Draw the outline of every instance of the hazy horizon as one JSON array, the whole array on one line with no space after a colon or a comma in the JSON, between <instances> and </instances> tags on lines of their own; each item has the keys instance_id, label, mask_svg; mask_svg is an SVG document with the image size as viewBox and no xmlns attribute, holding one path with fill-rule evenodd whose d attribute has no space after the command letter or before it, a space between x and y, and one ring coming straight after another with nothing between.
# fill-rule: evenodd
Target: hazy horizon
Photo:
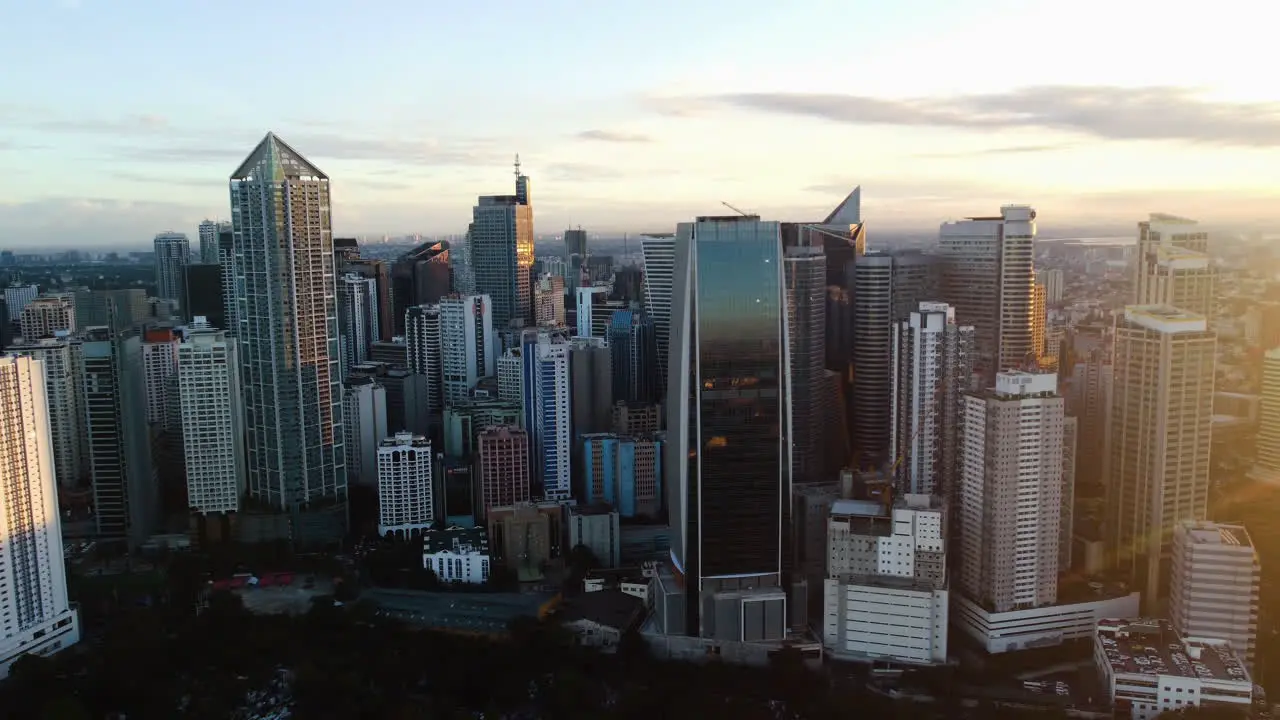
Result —
<instances>
[{"instance_id":1,"label":"hazy horizon","mask_svg":"<svg viewBox=\"0 0 1280 720\"><path fill-rule=\"evenodd\" d=\"M1280 226L1280 89L1237 70L1256 65L1269 37L1266 23L1238 23L1252 4L1223 0L1211 14L1155 13L1139 0L1081 0L1067 11L1048 0L904 0L898 3L744 0L728 12L711 4L655 0L642 6L545 2L430 7L405 0L384 0L352 15L334 0L309 0L306 11L236 0L210 5L64 0L22 4L10 12L0 63L24 69L0 82L0 248L135 246L170 228L193 236L200 220L228 216L227 177L270 129L331 176L336 235L460 234L478 195L511 193L514 154L531 178L536 227L543 233L579 225L593 233L665 231L696 216L724 212L721 200L778 221L820 219L855 185L863 186L863 217L871 231L929 232L948 219L995 212L1004 203L1034 204L1043 227L1129 229L1150 212L1175 212L1214 226ZM1195 38L1194 52L1155 52L1137 37ZM247 24L270 30L277 52L261 33L238 31ZM795 52L795 38L803 38L812 52ZM57 54L47 51L48 37L60 37Z\"/></svg>"}]
</instances>

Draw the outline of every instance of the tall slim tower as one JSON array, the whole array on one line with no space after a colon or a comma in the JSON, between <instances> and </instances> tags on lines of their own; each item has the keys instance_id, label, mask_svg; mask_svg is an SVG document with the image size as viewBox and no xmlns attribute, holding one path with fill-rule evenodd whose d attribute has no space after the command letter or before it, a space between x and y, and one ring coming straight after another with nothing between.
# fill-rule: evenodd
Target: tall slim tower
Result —
<instances>
[{"instance_id":1,"label":"tall slim tower","mask_svg":"<svg viewBox=\"0 0 1280 720\"><path fill-rule=\"evenodd\" d=\"M657 356L658 396L665 398L668 380L673 281L675 269L675 237L671 235L642 235L641 242L643 265L643 286L644 310L653 323Z\"/></svg>"},{"instance_id":2,"label":"tall slim tower","mask_svg":"<svg viewBox=\"0 0 1280 720\"><path fill-rule=\"evenodd\" d=\"M784 569L792 468L789 349L782 245L779 222L762 222L758 216L704 217L678 226L673 292L666 462L672 562L684 579L685 605L684 632L694 636L772 638L784 631L775 624L747 623L748 629L716 623L715 602L739 608L740 593L748 591L767 604L784 598Z\"/></svg>"},{"instance_id":3,"label":"tall slim tower","mask_svg":"<svg viewBox=\"0 0 1280 720\"><path fill-rule=\"evenodd\" d=\"M1109 444L1105 463L1110 548L1119 565L1142 590L1144 603L1151 609L1166 594L1173 531L1180 521L1207 519L1216 346L1216 335L1209 330L1205 316L1166 306L1128 306L1122 318L1116 318L1111 410L1107 426Z\"/></svg>"},{"instance_id":4,"label":"tall slim tower","mask_svg":"<svg viewBox=\"0 0 1280 720\"><path fill-rule=\"evenodd\" d=\"M498 344L493 325L492 303L487 295L462 295L452 294L440 299L439 303L442 381L444 405L456 404L468 398L470 392L482 378L495 376L497 371Z\"/></svg>"},{"instance_id":5,"label":"tall slim tower","mask_svg":"<svg viewBox=\"0 0 1280 720\"><path fill-rule=\"evenodd\" d=\"M997 374L994 388L964 396L960 488L960 511L961 589L969 599L988 606L996 613L1051 604L1057 600L1063 457L1064 400L1057 392L1057 374L1013 371Z\"/></svg>"},{"instance_id":6,"label":"tall slim tower","mask_svg":"<svg viewBox=\"0 0 1280 720\"><path fill-rule=\"evenodd\" d=\"M225 328L229 336L234 337L239 331L239 323L237 319L239 290L237 285L234 231L231 223L220 223L218 227L217 242L217 260L221 273L224 309L223 313Z\"/></svg>"},{"instance_id":7,"label":"tall slim tower","mask_svg":"<svg viewBox=\"0 0 1280 720\"><path fill-rule=\"evenodd\" d=\"M165 232L157 235L154 240L155 269L157 289L157 297L180 304L186 299L185 286L186 267L190 262L190 245L188 237L183 233Z\"/></svg>"},{"instance_id":8,"label":"tall slim tower","mask_svg":"<svg viewBox=\"0 0 1280 720\"><path fill-rule=\"evenodd\" d=\"M406 311L404 324L408 367L411 374L426 377L426 410L429 415L437 416L444 411L442 361L441 313L439 305L419 305L410 307Z\"/></svg>"},{"instance_id":9,"label":"tall slim tower","mask_svg":"<svg viewBox=\"0 0 1280 720\"><path fill-rule=\"evenodd\" d=\"M274 134L270 132L229 178L234 235L240 352L247 422L249 491L255 498L279 510L318 509L345 500L347 488L338 336L332 332L338 324L328 177ZM332 516L345 521L345 510ZM342 532L340 525L328 531Z\"/></svg>"},{"instance_id":10,"label":"tall slim tower","mask_svg":"<svg viewBox=\"0 0 1280 720\"><path fill-rule=\"evenodd\" d=\"M956 325L954 309L944 303L921 302L918 310L893 327L893 346L891 447L896 469L896 481L900 492L916 494L940 494L956 502L959 456L959 422L962 397L968 386L972 369L973 327Z\"/></svg>"},{"instance_id":11,"label":"tall slim tower","mask_svg":"<svg viewBox=\"0 0 1280 720\"><path fill-rule=\"evenodd\" d=\"M798 246L785 248L784 262L792 394L793 482L818 482L824 480L824 459L821 451L825 429L825 405L830 399L825 395L826 259L821 247Z\"/></svg>"},{"instance_id":12,"label":"tall slim tower","mask_svg":"<svg viewBox=\"0 0 1280 720\"><path fill-rule=\"evenodd\" d=\"M205 264L218 264L218 239L219 223L207 218L198 225L198 235L200 263Z\"/></svg>"},{"instance_id":13,"label":"tall slim tower","mask_svg":"<svg viewBox=\"0 0 1280 720\"><path fill-rule=\"evenodd\" d=\"M337 278L337 293L342 376L346 376L354 365L368 361L371 356L372 344L380 338L378 295L376 280L353 273L347 273Z\"/></svg>"},{"instance_id":14,"label":"tall slim tower","mask_svg":"<svg viewBox=\"0 0 1280 720\"><path fill-rule=\"evenodd\" d=\"M0 680L7 677L12 663L26 653L46 654L67 648L79 640L78 614L68 601L53 453L42 360L30 357L0 356L0 415L0 535L6 539L0 546Z\"/></svg>"},{"instance_id":15,"label":"tall slim tower","mask_svg":"<svg viewBox=\"0 0 1280 720\"><path fill-rule=\"evenodd\" d=\"M470 265L476 293L489 296L492 302L494 327L500 330L527 325L532 319L531 269L534 257L533 209L530 200L529 178L521 174L518 159L516 165L516 195L481 196L473 211L473 219L468 234Z\"/></svg>"},{"instance_id":16,"label":"tall slim tower","mask_svg":"<svg viewBox=\"0 0 1280 720\"><path fill-rule=\"evenodd\" d=\"M80 484L83 463L82 444L85 439L85 421L81 400L83 390L81 386L80 349L78 342L66 337L39 339L4 349L10 354L35 358L42 362L46 386L45 394L50 426L53 459L59 483L64 487L75 488Z\"/></svg>"},{"instance_id":17,"label":"tall slim tower","mask_svg":"<svg viewBox=\"0 0 1280 720\"><path fill-rule=\"evenodd\" d=\"M573 427L570 374L570 345L561 339L541 332L536 343L525 346L525 352L532 353L532 376L525 379L533 385L533 460L547 500L564 500L570 498Z\"/></svg>"},{"instance_id":18,"label":"tall slim tower","mask_svg":"<svg viewBox=\"0 0 1280 720\"><path fill-rule=\"evenodd\" d=\"M221 331L199 330L191 333L177 348L177 374L189 511L202 514L238 512L246 484L244 441L244 415L236 341Z\"/></svg>"},{"instance_id":19,"label":"tall slim tower","mask_svg":"<svg viewBox=\"0 0 1280 720\"><path fill-rule=\"evenodd\" d=\"M1266 351L1263 360L1260 408L1256 444L1256 458L1252 476L1275 483L1280 481L1280 346Z\"/></svg>"},{"instance_id":20,"label":"tall slim tower","mask_svg":"<svg viewBox=\"0 0 1280 720\"><path fill-rule=\"evenodd\" d=\"M989 384L999 370L1024 367L1033 357L1033 306L1035 277L1033 265L1033 245L1036 232L1036 212L1029 205L1002 206L1000 216L978 217L943 224L940 229L940 247L944 257L943 298L956 308L957 322L974 326L978 368Z\"/></svg>"}]
</instances>

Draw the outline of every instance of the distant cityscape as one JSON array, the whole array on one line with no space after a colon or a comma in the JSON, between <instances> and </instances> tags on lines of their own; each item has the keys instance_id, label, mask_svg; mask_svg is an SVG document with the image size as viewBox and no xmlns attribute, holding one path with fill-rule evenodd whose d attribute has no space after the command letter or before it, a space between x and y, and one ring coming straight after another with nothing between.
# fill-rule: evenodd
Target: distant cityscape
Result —
<instances>
[{"instance_id":1,"label":"distant cityscape","mask_svg":"<svg viewBox=\"0 0 1280 720\"><path fill-rule=\"evenodd\" d=\"M990 663L1014 672L946 685L959 703L1146 720L1188 708L1218 708L1266 719L1280 666L1274 591L1259 551L1269 524L1219 511L1247 488L1265 495L1280 487L1280 255L1265 232L1210 229L1192 219L1157 212L1104 236L1042 238L1034 206L979 207L929 234L877 234L856 185L824 217L782 222L725 205L649 234L599 236L583 228L536 234L537 183L516 159L513 185L478 197L467 229L454 236L334 237L329 176L283 139L269 132L230 175L227 215L192 228L158 228L150 250L0 251L0 522L7 523L0 549L0 679L26 654L65 658L111 619L85 617L71 589L81 579L149 572L180 555L207 563L186 609L193 617L233 594L253 613L306 613L315 598L341 609L364 603L381 621L450 632L503 636L516 618L539 618L604 654L636 638L659 660L771 667L781 653L896 702L931 703L937 679ZM331 574L294 568L297 558L323 558ZM255 559L261 547L288 548L271 563ZM235 573L215 569L211 557L232 557Z\"/></svg>"}]
</instances>

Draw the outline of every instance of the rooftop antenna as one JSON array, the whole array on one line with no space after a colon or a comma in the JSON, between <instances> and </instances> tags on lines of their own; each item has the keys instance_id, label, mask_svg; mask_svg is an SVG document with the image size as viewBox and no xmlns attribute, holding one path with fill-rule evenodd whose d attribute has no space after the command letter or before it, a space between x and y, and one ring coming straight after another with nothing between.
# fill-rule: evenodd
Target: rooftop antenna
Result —
<instances>
[{"instance_id":1,"label":"rooftop antenna","mask_svg":"<svg viewBox=\"0 0 1280 720\"><path fill-rule=\"evenodd\" d=\"M514 169L514 173L518 179L521 175L520 168L521 163L520 162L519 155L517 152L515 155Z\"/></svg>"}]
</instances>

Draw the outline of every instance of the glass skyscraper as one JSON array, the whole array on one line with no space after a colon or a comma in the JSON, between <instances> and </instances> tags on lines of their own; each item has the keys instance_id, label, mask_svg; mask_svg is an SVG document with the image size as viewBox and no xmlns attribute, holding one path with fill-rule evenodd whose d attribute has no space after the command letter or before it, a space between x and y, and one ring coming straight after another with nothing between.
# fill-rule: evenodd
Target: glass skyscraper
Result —
<instances>
[{"instance_id":1,"label":"glass skyscraper","mask_svg":"<svg viewBox=\"0 0 1280 720\"><path fill-rule=\"evenodd\" d=\"M247 430L249 491L256 499L278 510L297 511L334 507L335 501L345 500L348 485L343 442L343 420L334 255L330 213L329 178L274 134L269 133L230 178L230 197L233 222L238 329Z\"/></svg>"},{"instance_id":2,"label":"glass skyscraper","mask_svg":"<svg viewBox=\"0 0 1280 720\"><path fill-rule=\"evenodd\" d=\"M473 221L468 230L469 266L474 282L474 294L488 295L492 302L493 327L500 331L513 327L522 327L532 322L532 296L531 273L534 257L533 212L529 195L529 178L521 174L516 162L516 195L481 196L473 210Z\"/></svg>"},{"instance_id":3,"label":"glass skyscraper","mask_svg":"<svg viewBox=\"0 0 1280 720\"><path fill-rule=\"evenodd\" d=\"M782 593L786 513L791 493L789 366L782 246L779 223L748 217L705 217L679 226L676 241L670 344L672 363L668 392L668 496L674 568L685 576L686 633L718 638L739 633L739 628L714 627L723 599L745 593ZM772 637L786 621L766 609L766 619L742 622L767 627L741 630L749 637Z\"/></svg>"}]
</instances>

